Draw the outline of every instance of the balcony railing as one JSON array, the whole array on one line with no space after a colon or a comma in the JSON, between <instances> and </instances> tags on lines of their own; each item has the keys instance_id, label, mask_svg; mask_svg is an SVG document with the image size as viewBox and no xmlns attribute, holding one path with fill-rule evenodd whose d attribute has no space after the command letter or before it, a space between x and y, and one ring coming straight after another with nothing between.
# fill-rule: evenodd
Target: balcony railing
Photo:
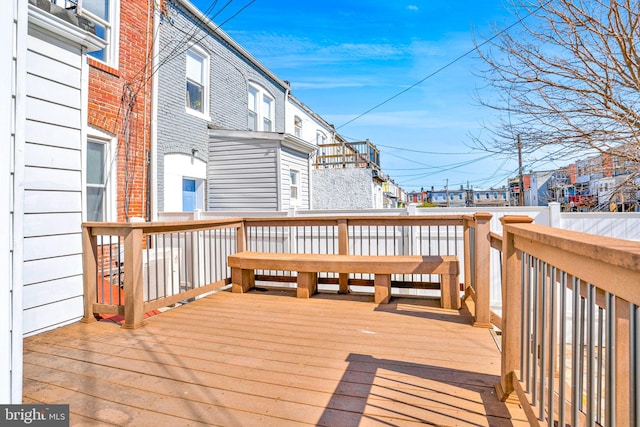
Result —
<instances>
[{"instance_id":1,"label":"balcony railing","mask_svg":"<svg viewBox=\"0 0 640 427\"><path fill-rule=\"evenodd\" d=\"M85 284L85 321L91 321L98 313L124 315L124 327L135 328L142 325L145 313L220 289L231 282L226 256L244 250L280 253L306 253L364 255L452 255L459 257L466 301L474 316L474 325L502 329L502 376L497 388L500 398L517 395L532 424L565 425L640 425L640 366L640 243L535 225L529 217L508 216L502 217L503 235L490 232L491 214L477 213L473 215L398 216L317 216L219 219L177 222L120 224L90 223L83 224ZM318 278L325 290L342 292L372 283L371 274L336 274L328 272ZM435 292L437 276L407 274L391 278L397 292ZM294 273L282 271L257 271L255 279L282 284L295 281ZM501 278L502 314L490 311L491 277ZM491 271L495 259L500 259L500 275Z\"/></svg>"},{"instance_id":2,"label":"balcony railing","mask_svg":"<svg viewBox=\"0 0 640 427\"><path fill-rule=\"evenodd\" d=\"M497 390L503 398L514 392L523 406L531 424L564 425L640 425L640 367L638 361L640 350L640 243L568 231L532 224L528 217L503 217L504 237L492 236L492 247L500 249L503 258L502 275L503 284L502 349L502 378Z\"/></svg>"}]
</instances>

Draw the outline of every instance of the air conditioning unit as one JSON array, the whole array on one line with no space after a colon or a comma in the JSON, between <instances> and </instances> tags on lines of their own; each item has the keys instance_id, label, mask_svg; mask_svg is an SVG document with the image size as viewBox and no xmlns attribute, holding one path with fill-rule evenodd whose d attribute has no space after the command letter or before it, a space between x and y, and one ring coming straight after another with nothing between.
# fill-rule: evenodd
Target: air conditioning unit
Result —
<instances>
[{"instance_id":1,"label":"air conditioning unit","mask_svg":"<svg viewBox=\"0 0 640 427\"><path fill-rule=\"evenodd\" d=\"M155 249L143 250L143 279L144 301L150 301L178 294L180 291L180 284L179 269L181 257L181 251L175 248L165 248L163 249Z\"/></svg>"}]
</instances>

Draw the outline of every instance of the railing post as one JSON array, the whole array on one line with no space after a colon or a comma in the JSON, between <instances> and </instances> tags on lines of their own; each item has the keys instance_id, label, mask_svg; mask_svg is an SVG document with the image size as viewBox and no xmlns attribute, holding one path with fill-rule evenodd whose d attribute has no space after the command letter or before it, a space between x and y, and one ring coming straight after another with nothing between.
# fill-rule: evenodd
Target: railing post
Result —
<instances>
[{"instance_id":1,"label":"railing post","mask_svg":"<svg viewBox=\"0 0 640 427\"><path fill-rule=\"evenodd\" d=\"M477 213L474 215L475 227L475 238L473 243L475 250L475 265L470 268L474 268L475 286L476 301L475 302L475 317L473 326L477 327L492 328L490 313L491 258L490 227L490 221L493 216L489 213Z\"/></svg>"},{"instance_id":2,"label":"railing post","mask_svg":"<svg viewBox=\"0 0 640 427\"><path fill-rule=\"evenodd\" d=\"M463 279L465 288L465 297L468 297L469 288L473 288L472 278L473 276L471 272L472 265L471 263L472 251L471 246L473 243L471 240L471 230L472 228L470 224L473 220L470 216L465 216L463 219L463 229L464 251L464 275Z\"/></svg>"},{"instance_id":3,"label":"railing post","mask_svg":"<svg viewBox=\"0 0 640 427\"><path fill-rule=\"evenodd\" d=\"M236 249L237 253L246 251L246 224L244 220L243 220L238 228L237 227L236 234Z\"/></svg>"},{"instance_id":4,"label":"railing post","mask_svg":"<svg viewBox=\"0 0 640 427\"><path fill-rule=\"evenodd\" d=\"M97 237L92 235L92 228L87 226L82 226L82 233L83 261L83 279L84 293L83 297L84 303L84 314L81 320L84 323L89 323L97 321L93 311L93 304L97 302L97 265L99 261L97 254Z\"/></svg>"},{"instance_id":5,"label":"railing post","mask_svg":"<svg viewBox=\"0 0 640 427\"><path fill-rule=\"evenodd\" d=\"M522 316L521 305L523 297L521 283L522 253L515 248L514 235L509 232L508 224L519 223L532 223L532 219L525 216L505 216L500 219L503 227L502 251L503 255L502 276L502 340L501 373L500 383L495 386L500 400L505 401L514 390L514 371L518 371L520 367L521 333L520 329Z\"/></svg>"},{"instance_id":6,"label":"railing post","mask_svg":"<svg viewBox=\"0 0 640 427\"><path fill-rule=\"evenodd\" d=\"M345 219L339 219L338 222L338 255L349 255L349 244L348 225L348 221ZM339 294L345 294L349 292L349 283L348 285L349 273L339 273Z\"/></svg>"},{"instance_id":7,"label":"railing post","mask_svg":"<svg viewBox=\"0 0 640 427\"><path fill-rule=\"evenodd\" d=\"M142 254L143 232L142 228L131 228L124 238L124 276L125 282L124 286L125 296L125 319L122 327L126 329L134 329L143 325L144 315L144 304Z\"/></svg>"}]
</instances>

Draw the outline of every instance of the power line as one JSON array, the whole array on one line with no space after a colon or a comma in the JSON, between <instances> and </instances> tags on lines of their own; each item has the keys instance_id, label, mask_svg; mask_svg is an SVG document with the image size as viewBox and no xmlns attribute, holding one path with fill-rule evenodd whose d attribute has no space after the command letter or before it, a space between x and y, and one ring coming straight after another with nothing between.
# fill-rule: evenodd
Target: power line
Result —
<instances>
[{"instance_id":1,"label":"power line","mask_svg":"<svg viewBox=\"0 0 640 427\"><path fill-rule=\"evenodd\" d=\"M480 48L508 31L512 28L521 23L527 18L535 13L552 1L550 0L549 1L530 12L502 30L473 48L460 55L423 78L397 93L346 122L335 128L339 129L357 120L382 106L405 93L413 89L432 77L438 74Z\"/></svg>"}]
</instances>

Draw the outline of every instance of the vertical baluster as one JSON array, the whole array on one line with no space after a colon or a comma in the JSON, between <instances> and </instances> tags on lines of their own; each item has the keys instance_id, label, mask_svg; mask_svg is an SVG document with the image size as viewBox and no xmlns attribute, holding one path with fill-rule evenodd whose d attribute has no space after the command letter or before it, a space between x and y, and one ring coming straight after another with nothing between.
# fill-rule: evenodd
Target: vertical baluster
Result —
<instances>
[{"instance_id":1,"label":"vertical baluster","mask_svg":"<svg viewBox=\"0 0 640 427\"><path fill-rule=\"evenodd\" d=\"M540 294L540 315L539 344L540 350L538 354L538 358L540 367L540 373L539 398L538 402L539 412L538 417L540 420L544 420L545 412L545 392L547 371L546 360L547 350L546 346L547 322L547 287L548 283L547 271L548 267L546 262L541 262L540 269L541 288L539 292Z\"/></svg>"},{"instance_id":2,"label":"vertical baluster","mask_svg":"<svg viewBox=\"0 0 640 427\"><path fill-rule=\"evenodd\" d=\"M640 387L640 356L640 337L638 336L640 333L640 307L630 303L630 359L630 365L632 370L631 374L632 376L630 385L631 399L631 405L633 409L632 420L635 426L640 426L640 392L637 387Z\"/></svg>"},{"instance_id":3,"label":"vertical baluster","mask_svg":"<svg viewBox=\"0 0 640 427\"><path fill-rule=\"evenodd\" d=\"M587 382L586 386L587 406L587 422L589 426L595 426L594 396L595 394L594 373L595 375L594 362L595 355L594 352L594 341L595 307L595 287L591 284L587 284L587 325L586 329L587 337L587 358L586 362Z\"/></svg>"},{"instance_id":4,"label":"vertical baluster","mask_svg":"<svg viewBox=\"0 0 640 427\"><path fill-rule=\"evenodd\" d=\"M606 399L605 403L606 427L614 427L616 424L616 417L615 413L616 403L616 381L615 377L616 367L615 346L616 348L616 308L615 295L608 293L605 294L606 304L606 352L605 383L605 393Z\"/></svg>"},{"instance_id":5,"label":"vertical baluster","mask_svg":"<svg viewBox=\"0 0 640 427\"><path fill-rule=\"evenodd\" d=\"M602 401L604 366L603 356L604 348L603 350L604 318L604 311L602 307L597 307L597 353L596 382L596 422L601 425L603 421L602 405Z\"/></svg>"},{"instance_id":6,"label":"vertical baluster","mask_svg":"<svg viewBox=\"0 0 640 427\"><path fill-rule=\"evenodd\" d=\"M535 257L534 262L532 289L532 321L531 328L533 340L531 349L532 353L532 374L531 381L532 399L534 406L538 400L538 389L537 385L538 377L538 368L539 364L538 360L539 312L538 314L539 306L539 287L538 285L540 261Z\"/></svg>"},{"instance_id":7,"label":"vertical baluster","mask_svg":"<svg viewBox=\"0 0 640 427\"><path fill-rule=\"evenodd\" d=\"M557 324L556 322L557 318L558 310L556 299L557 295L557 289L556 268L551 266L551 271L549 279L550 302L549 305L549 336L548 363L549 363L547 376L548 380L548 401L547 405L548 411L548 423L549 427L554 427L555 409L555 385L554 380L556 365Z\"/></svg>"},{"instance_id":8,"label":"vertical baluster","mask_svg":"<svg viewBox=\"0 0 640 427\"><path fill-rule=\"evenodd\" d=\"M571 380L571 409L572 407L571 422L571 426L577 426L579 421L578 415L580 407L581 395L579 387L580 381L580 377L582 374L580 367L581 350L580 323L581 312L580 295L580 288L579 279L574 277L573 281L572 329L572 367L571 371L572 375Z\"/></svg>"},{"instance_id":9,"label":"vertical baluster","mask_svg":"<svg viewBox=\"0 0 640 427\"><path fill-rule=\"evenodd\" d=\"M566 335L567 317L566 313L567 281L567 273L563 271L561 274L560 291L560 298L559 307L560 311L559 346L559 389L558 394L559 408L558 425L562 427L566 425L566 369Z\"/></svg>"}]
</instances>

